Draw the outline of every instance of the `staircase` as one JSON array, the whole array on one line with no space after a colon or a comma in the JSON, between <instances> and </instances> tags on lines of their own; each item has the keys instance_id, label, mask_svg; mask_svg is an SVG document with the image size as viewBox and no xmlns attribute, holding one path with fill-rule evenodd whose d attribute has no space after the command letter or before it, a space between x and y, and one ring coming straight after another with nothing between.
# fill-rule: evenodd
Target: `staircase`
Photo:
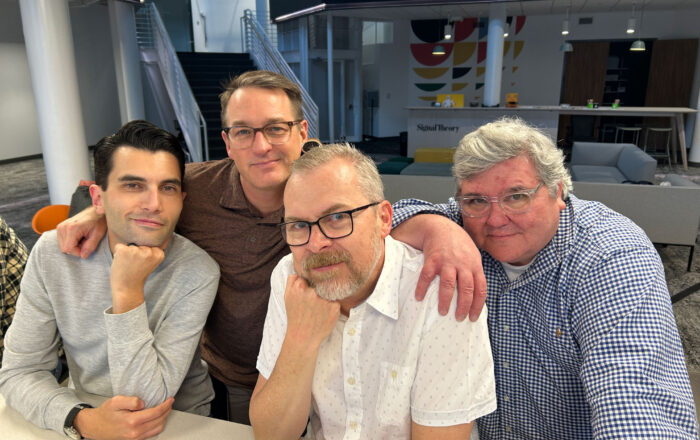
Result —
<instances>
[{"instance_id":1,"label":"staircase","mask_svg":"<svg viewBox=\"0 0 700 440\"><path fill-rule=\"evenodd\" d=\"M246 71L257 70L248 54L177 52L178 57L199 107L206 121L210 159L220 159L227 156L225 145L221 137L221 123L220 114L221 110L219 96L223 89L223 85L230 79Z\"/></svg>"}]
</instances>

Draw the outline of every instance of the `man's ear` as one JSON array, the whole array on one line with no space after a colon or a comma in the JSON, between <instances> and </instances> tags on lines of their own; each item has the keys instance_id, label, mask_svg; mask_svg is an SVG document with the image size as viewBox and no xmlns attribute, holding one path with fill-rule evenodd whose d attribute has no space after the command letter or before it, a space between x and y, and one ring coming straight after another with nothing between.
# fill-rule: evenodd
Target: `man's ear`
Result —
<instances>
[{"instance_id":1,"label":"man's ear","mask_svg":"<svg viewBox=\"0 0 700 440\"><path fill-rule=\"evenodd\" d=\"M561 182L560 181L557 187L557 193L556 197L557 201L557 207L558 207L560 211L566 208L566 203L563 199L562 194L563 196L563 183Z\"/></svg>"},{"instance_id":2,"label":"man's ear","mask_svg":"<svg viewBox=\"0 0 700 440\"><path fill-rule=\"evenodd\" d=\"M305 119L299 122L299 129L302 139L302 145L308 138L308 123Z\"/></svg>"},{"instance_id":3,"label":"man's ear","mask_svg":"<svg viewBox=\"0 0 700 440\"><path fill-rule=\"evenodd\" d=\"M92 184L89 188L90 195L97 214L104 214L103 197L103 191L101 187L96 184Z\"/></svg>"},{"instance_id":4,"label":"man's ear","mask_svg":"<svg viewBox=\"0 0 700 440\"><path fill-rule=\"evenodd\" d=\"M393 214L393 210L391 204L386 200L384 200L377 206L378 220L380 224L380 229L382 238L384 238L390 234L392 225Z\"/></svg>"}]
</instances>

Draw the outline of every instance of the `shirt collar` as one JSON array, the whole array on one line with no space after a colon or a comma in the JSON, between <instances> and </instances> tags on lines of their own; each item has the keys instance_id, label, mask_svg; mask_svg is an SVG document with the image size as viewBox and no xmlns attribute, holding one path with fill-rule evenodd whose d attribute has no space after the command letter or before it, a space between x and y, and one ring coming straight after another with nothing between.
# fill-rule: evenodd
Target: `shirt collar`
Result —
<instances>
[{"instance_id":1,"label":"shirt collar","mask_svg":"<svg viewBox=\"0 0 700 440\"><path fill-rule=\"evenodd\" d=\"M366 303L382 314L395 320L399 317L399 292L402 269L402 248L400 244L394 240L391 236L387 236L384 241L385 254L384 258L384 262L380 276L373 291L367 300Z\"/></svg>"},{"instance_id":2,"label":"shirt collar","mask_svg":"<svg viewBox=\"0 0 700 440\"><path fill-rule=\"evenodd\" d=\"M250 217L255 217L259 218L261 223L278 224L284 217L284 209L283 207L263 217L261 217L247 199L243 190L240 174L235 163L231 160L228 180L228 184L221 189L221 195L219 199L219 203L221 207L242 213Z\"/></svg>"}]
</instances>

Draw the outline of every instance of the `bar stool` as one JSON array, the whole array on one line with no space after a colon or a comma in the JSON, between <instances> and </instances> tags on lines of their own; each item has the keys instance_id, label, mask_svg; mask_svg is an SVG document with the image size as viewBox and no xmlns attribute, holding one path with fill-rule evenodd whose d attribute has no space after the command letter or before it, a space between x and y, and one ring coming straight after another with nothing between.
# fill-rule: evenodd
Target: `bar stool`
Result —
<instances>
[{"instance_id":1,"label":"bar stool","mask_svg":"<svg viewBox=\"0 0 700 440\"><path fill-rule=\"evenodd\" d=\"M647 127L645 134L644 142L644 146L643 148L645 152L647 151L649 134L650 132L659 133L665 133L665 154L656 153L656 147L651 155L653 157L659 157L661 158L665 156L667 160L669 165L671 164L670 145L672 130L671 128L663 127Z\"/></svg>"},{"instance_id":2,"label":"bar stool","mask_svg":"<svg viewBox=\"0 0 700 440\"><path fill-rule=\"evenodd\" d=\"M624 143L624 139L625 133L632 133L634 141L633 144L638 145L639 141L639 136L642 129L641 127L633 127L617 126L615 132L615 143Z\"/></svg>"}]
</instances>

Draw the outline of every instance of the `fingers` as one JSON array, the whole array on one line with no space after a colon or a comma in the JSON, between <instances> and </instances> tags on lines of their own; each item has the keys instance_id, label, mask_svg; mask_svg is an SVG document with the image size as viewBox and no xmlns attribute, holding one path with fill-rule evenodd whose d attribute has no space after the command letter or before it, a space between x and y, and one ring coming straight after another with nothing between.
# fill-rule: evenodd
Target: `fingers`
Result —
<instances>
[{"instance_id":1,"label":"fingers","mask_svg":"<svg viewBox=\"0 0 700 440\"><path fill-rule=\"evenodd\" d=\"M487 285L485 277L483 272L477 272L477 276L475 278L474 288L474 292L469 314L470 321L476 321L479 317L484 305L487 294Z\"/></svg>"},{"instance_id":2,"label":"fingers","mask_svg":"<svg viewBox=\"0 0 700 440\"><path fill-rule=\"evenodd\" d=\"M80 241L82 238L80 234L79 235L73 226L72 219L66 219L57 225L56 229L57 231L57 237L59 242L59 246L62 252L76 256L81 256L80 249Z\"/></svg>"},{"instance_id":3,"label":"fingers","mask_svg":"<svg viewBox=\"0 0 700 440\"><path fill-rule=\"evenodd\" d=\"M453 296L455 292L456 282L456 271L454 266L444 266L440 274L438 301L438 312L443 316L448 313Z\"/></svg>"},{"instance_id":4,"label":"fingers","mask_svg":"<svg viewBox=\"0 0 700 440\"><path fill-rule=\"evenodd\" d=\"M91 253L95 251L101 240L104 235L90 233L87 237L77 244L76 248L79 250L79 256L84 259L88 258Z\"/></svg>"},{"instance_id":5,"label":"fingers","mask_svg":"<svg viewBox=\"0 0 700 440\"><path fill-rule=\"evenodd\" d=\"M171 411L174 400L171 396L159 405L152 408L142 409L128 414L128 420L125 420L128 431L127 437L133 439L146 439L154 436L162 431L168 416Z\"/></svg>"},{"instance_id":6,"label":"fingers","mask_svg":"<svg viewBox=\"0 0 700 440\"><path fill-rule=\"evenodd\" d=\"M133 423L138 425L143 424L151 423L148 429L152 429L160 421L164 421L170 413L175 398L170 397L162 403L152 408L145 409L133 414Z\"/></svg>"},{"instance_id":7,"label":"fingers","mask_svg":"<svg viewBox=\"0 0 700 440\"><path fill-rule=\"evenodd\" d=\"M427 258L426 259L423 268L421 272L416 286L415 295L416 300L421 301L423 300L426 294L428 287L436 276L437 274L437 265Z\"/></svg>"},{"instance_id":8,"label":"fingers","mask_svg":"<svg viewBox=\"0 0 700 440\"><path fill-rule=\"evenodd\" d=\"M143 246L139 246L132 243L130 245L119 243L115 247L115 257L117 254L129 259L135 259L138 261L151 261L160 263L164 258L164 252L160 247Z\"/></svg>"},{"instance_id":9,"label":"fingers","mask_svg":"<svg viewBox=\"0 0 700 440\"><path fill-rule=\"evenodd\" d=\"M455 315L457 321L463 321L466 317L471 308L473 302L474 284L474 280L471 273L463 270L458 272L457 289L457 305Z\"/></svg>"},{"instance_id":10,"label":"fingers","mask_svg":"<svg viewBox=\"0 0 700 440\"><path fill-rule=\"evenodd\" d=\"M133 396L123 396L119 395L111 398L104 402L103 405L106 405L116 410L120 410L139 411L144 408L145 404L142 400L137 397Z\"/></svg>"}]
</instances>

